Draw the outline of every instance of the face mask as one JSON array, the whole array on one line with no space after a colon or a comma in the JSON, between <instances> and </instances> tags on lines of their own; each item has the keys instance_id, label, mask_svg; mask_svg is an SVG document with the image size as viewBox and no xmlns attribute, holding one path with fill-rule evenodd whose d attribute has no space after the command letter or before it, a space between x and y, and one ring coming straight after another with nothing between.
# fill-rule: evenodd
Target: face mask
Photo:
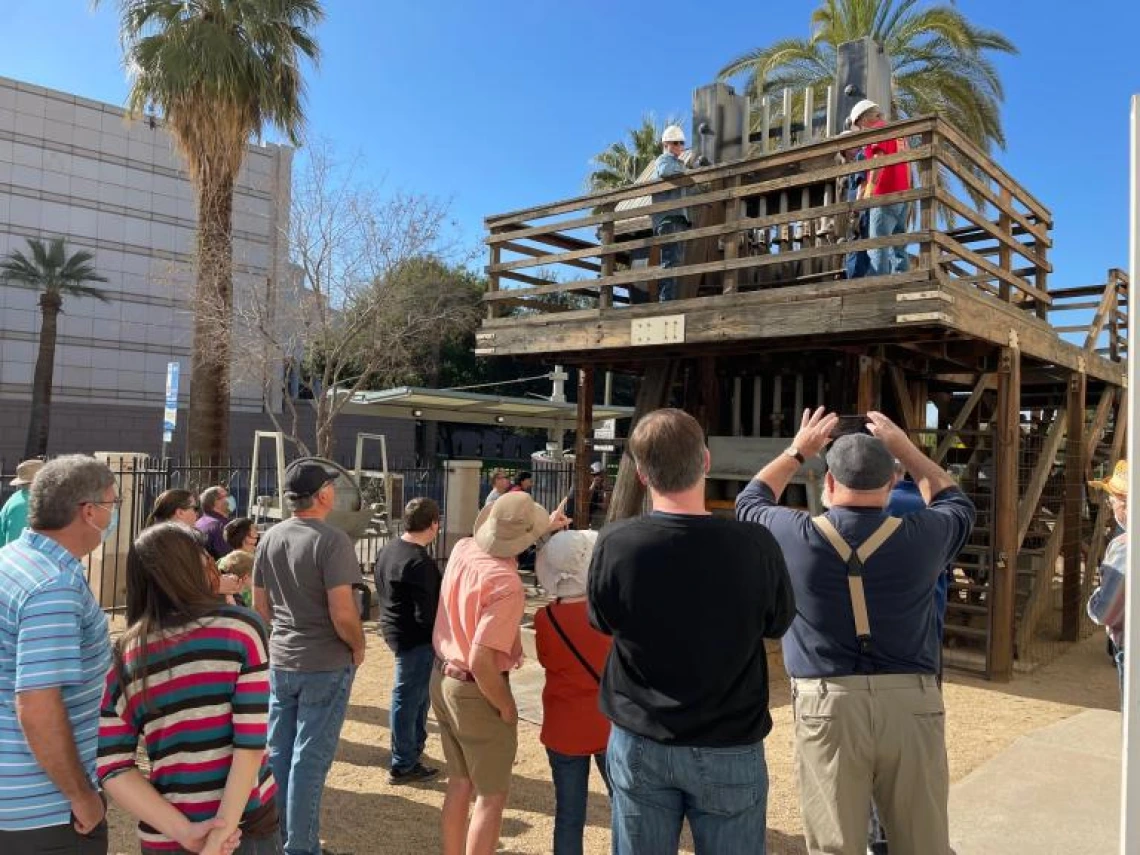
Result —
<instances>
[{"instance_id":1,"label":"face mask","mask_svg":"<svg viewBox=\"0 0 1140 855\"><path fill-rule=\"evenodd\" d=\"M228 510L228 514L232 516L236 512L237 506L236 499L232 495L228 495L226 501L227 508Z\"/></svg>"},{"instance_id":2,"label":"face mask","mask_svg":"<svg viewBox=\"0 0 1140 855\"><path fill-rule=\"evenodd\" d=\"M111 509L110 519L106 528L99 529L97 526L91 526L100 531L100 537L101 543L105 543L109 540L116 529L119 521L119 509L117 505Z\"/></svg>"}]
</instances>

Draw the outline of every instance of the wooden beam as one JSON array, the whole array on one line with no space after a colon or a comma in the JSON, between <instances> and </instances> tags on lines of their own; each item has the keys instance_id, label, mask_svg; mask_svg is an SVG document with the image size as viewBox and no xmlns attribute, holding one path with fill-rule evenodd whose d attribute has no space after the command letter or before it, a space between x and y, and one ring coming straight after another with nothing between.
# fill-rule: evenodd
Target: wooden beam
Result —
<instances>
[{"instance_id":1,"label":"wooden beam","mask_svg":"<svg viewBox=\"0 0 1140 855\"><path fill-rule=\"evenodd\" d=\"M553 256L543 249L512 242L498 244L502 250L529 256L536 259L544 259L537 264L543 265L555 263L554 259L559 259L557 263L562 263L596 273L602 269L599 264L583 260L594 255L597 250L591 247ZM532 262L518 266L536 266ZM508 266L514 262L503 262ZM496 262L495 269L500 269Z\"/></svg>"},{"instance_id":2,"label":"wooden beam","mask_svg":"<svg viewBox=\"0 0 1140 855\"><path fill-rule=\"evenodd\" d=\"M900 414L902 421L902 427L909 433L919 430L923 424L915 422L915 411L903 370L897 365L893 364L888 367L895 395L899 403Z\"/></svg>"},{"instance_id":3,"label":"wooden beam","mask_svg":"<svg viewBox=\"0 0 1140 855\"><path fill-rule=\"evenodd\" d=\"M1017 523L1017 534L1014 552L1019 551L1036 514L1045 485L1051 473L1067 430L1066 410L1062 407L1058 409L1050 426L1028 482L1018 504Z\"/></svg>"},{"instance_id":4,"label":"wooden beam","mask_svg":"<svg viewBox=\"0 0 1140 855\"><path fill-rule=\"evenodd\" d=\"M575 444L574 481L575 485L573 514L575 528L587 530L590 526L589 502L590 486L592 478L590 470L593 439L593 407L595 387L595 370L593 365L583 365L578 371L577 406L577 419Z\"/></svg>"},{"instance_id":5,"label":"wooden beam","mask_svg":"<svg viewBox=\"0 0 1140 855\"><path fill-rule=\"evenodd\" d=\"M1099 399L1095 413L1088 431L1081 459L1081 477L1086 480L1091 480L1091 466L1097 445L1106 426L1108 418L1116 392L1116 388L1112 386L1105 386Z\"/></svg>"},{"instance_id":6,"label":"wooden beam","mask_svg":"<svg viewBox=\"0 0 1140 855\"><path fill-rule=\"evenodd\" d=\"M1083 535L1081 528L1084 499L1084 422L1087 385L1085 373L1075 372L1070 375L1067 393L1068 431L1064 468L1065 486L1063 518L1065 533L1063 544L1064 559L1062 579L1062 620L1061 639L1067 641L1079 641L1081 605L1081 550Z\"/></svg>"},{"instance_id":7,"label":"wooden beam","mask_svg":"<svg viewBox=\"0 0 1140 855\"><path fill-rule=\"evenodd\" d=\"M998 389L994 462L993 571L991 582L991 626L988 662L990 675L996 681L1007 682L1012 678L1015 611L1016 606L1018 465L1020 446L1020 350L1015 347L1002 347L999 354Z\"/></svg>"},{"instance_id":8,"label":"wooden beam","mask_svg":"<svg viewBox=\"0 0 1140 855\"><path fill-rule=\"evenodd\" d=\"M1011 286L1019 292L1034 298L1039 303L1050 304L1052 300L1051 296L1040 290L1029 282L1006 271L949 237L941 233L935 232L933 236L935 243L951 254Z\"/></svg>"},{"instance_id":9,"label":"wooden beam","mask_svg":"<svg viewBox=\"0 0 1140 855\"><path fill-rule=\"evenodd\" d=\"M1109 318L1109 313L1115 311L1117 292L1115 286L1111 284L1106 286L1094 316L1088 327L1088 332L1083 349L1088 353L1092 352L1096 346L1097 339Z\"/></svg>"},{"instance_id":10,"label":"wooden beam","mask_svg":"<svg viewBox=\"0 0 1140 855\"><path fill-rule=\"evenodd\" d=\"M978 377L971 394L954 420L947 434L943 438L936 449L932 457L933 461L940 465L952 446L958 434L964 427L984 393L995 378L992 374L982 374ZM998 382L1000 389L1000 380Z\"/></svg>"}]
</instances>

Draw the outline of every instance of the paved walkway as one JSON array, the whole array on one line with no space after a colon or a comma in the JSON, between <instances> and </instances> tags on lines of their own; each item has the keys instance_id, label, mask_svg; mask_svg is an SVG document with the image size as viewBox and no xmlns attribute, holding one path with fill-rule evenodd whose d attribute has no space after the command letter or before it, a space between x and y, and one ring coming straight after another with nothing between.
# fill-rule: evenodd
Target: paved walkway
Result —
<instances>
[{"instance_id":1,"label":"paved walkway","mask_svg":"<svg viewBox=\"0 0 1140 855\"><path fill-rule=\"evenodd\" d=\"M1121 738L1121 714L1103 710L1088 710L1023 737L1006 750L950 787L951 842L956 855L1014 855L1021 852L1037 855L1101 855L1118 851Z\"/></svg>"}]
</instances>

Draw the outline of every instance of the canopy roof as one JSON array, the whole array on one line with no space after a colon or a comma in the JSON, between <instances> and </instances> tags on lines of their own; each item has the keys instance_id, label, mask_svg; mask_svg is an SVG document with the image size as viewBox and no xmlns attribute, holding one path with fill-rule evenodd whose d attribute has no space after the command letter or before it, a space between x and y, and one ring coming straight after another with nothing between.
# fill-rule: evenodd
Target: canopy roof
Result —
<instances>
[{"instance_id":1,"label":"canopy roof","mask_svg":"<svg viewBox=\"0 0 1140 855\"><path fill-rule=\"evenodd\" d=\"M567 402L561 403L535 397L508 397L467 392L416 387L399 387L385 390L357 392L342 412L353 414L444 422L571 430L576 423L577 404ZM633 416L633 407L594 405L593 417L594 423L612 419L624 419Z\"/></svg>"}]
</instances>

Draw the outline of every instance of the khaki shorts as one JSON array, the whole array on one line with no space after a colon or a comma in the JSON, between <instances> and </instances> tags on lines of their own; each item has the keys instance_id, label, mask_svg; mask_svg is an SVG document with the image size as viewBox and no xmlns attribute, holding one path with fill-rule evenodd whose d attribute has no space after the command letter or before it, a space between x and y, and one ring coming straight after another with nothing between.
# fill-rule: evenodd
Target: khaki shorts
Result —
<instances>
[{"instance_id":1,"label":"khaki shorts","mask_svg":"<svg viewBox=\"0 0 1140 855\"><path fill-rule=\"evenodd\" d=\"M433 711L438 723L449 777L470 779L478 795L495 795L508 793L517 746L517 727L504 722L496 709L481 693L476 683L460 681L443 675L436 668L432 674L430 690Z\"/></svg>"}]
</instances>

